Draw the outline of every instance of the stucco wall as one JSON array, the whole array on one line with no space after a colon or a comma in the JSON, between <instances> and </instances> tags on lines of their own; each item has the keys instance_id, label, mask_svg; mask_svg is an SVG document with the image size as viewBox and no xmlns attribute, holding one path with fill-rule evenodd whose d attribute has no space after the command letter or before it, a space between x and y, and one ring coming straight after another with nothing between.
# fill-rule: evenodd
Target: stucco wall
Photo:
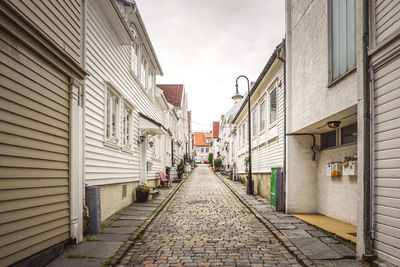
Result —
<instances>
[{"instance_id":1,"label":"stucco wall","mask_svg":"<svg viewBox=\"0 0 400 267\"><path fill-rule=\"evenodd\" d=\"M291 114L289 117L291 128L291 133L297 131L340 111L357 104L357 78L354 72L329 88L329 67L328 26L328 1L313 1L305 12L304 16L298 22L292 21L292 41L291 53L292 57L289 61L291 65L291 79L292 87L290 100ZM293 4L292 10L297 9L297 4Z\"/></svg>"},{"instance_id":2,"label":"stucco wall","mask_svg":"<svg viewBox=\"0 0 400 267\"><path fill-rule=\"evenodd\" d=\"M318 169L318 213L344 221L355 225L357 221L357 176L347 176L331 177L326 175L326 167L329 162L343 160L345 156L351 156L357 153L357 144L329 149L321 151L319 156Z\"/></svg>"},{"instance_id":3,"label":"stucco wall","mask_svg":"<svg viewBox=\"0 0 400 267\"><path fill-rule=\"evenodd\" d=\"M288 136L287 141L288 154L287 159L287 179L286 184L287 188L286 201L286 209L287 213L313 213L317 212L317 165L317 161L312 161L313 153L311 149L312 143L312 136Z\"/></svg>"},{"instance_id":4,"label":"stucco wall","mask_svg":"<svg viewBox=\"0 0 400 267\"><path fill-rule=\"evenodd\" d=\"M121 209L129 205L136 200L135 193L135 189L138 185L138 182L133 182L129 183L124 183L105 185L100 186L100 192L101 214L101 220L102 222L109 217ZM159 179L154 180L148 180L147 185L151 187L157 187L160 183ZM127 186L127 194L126 198L122 198L122 186L126 184Z\"/></svg>"}]
</instances>

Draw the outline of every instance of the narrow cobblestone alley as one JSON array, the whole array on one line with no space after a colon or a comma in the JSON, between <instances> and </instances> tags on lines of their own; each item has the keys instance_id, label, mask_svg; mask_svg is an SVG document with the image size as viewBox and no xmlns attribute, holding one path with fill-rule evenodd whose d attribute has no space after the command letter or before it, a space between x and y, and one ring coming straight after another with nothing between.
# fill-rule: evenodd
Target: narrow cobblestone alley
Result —
<instances>
[{"instance_id":1,"label":"narrow cobblestone alley","mask_svg":"<svg viewBox=\"0 0 400 267\"><path fill-rule=\"evenodd\" d=\"M128 266L212 266L220 265L229 266L277 266L300 266L292 255L278 242L264 225L259 221L206 166L199 166L194 171L189 179L180 190L167 208L163 210L147 230L142 239L137 242L133 248L128 251L122 263Z\"/></svg>"}]
</instances>

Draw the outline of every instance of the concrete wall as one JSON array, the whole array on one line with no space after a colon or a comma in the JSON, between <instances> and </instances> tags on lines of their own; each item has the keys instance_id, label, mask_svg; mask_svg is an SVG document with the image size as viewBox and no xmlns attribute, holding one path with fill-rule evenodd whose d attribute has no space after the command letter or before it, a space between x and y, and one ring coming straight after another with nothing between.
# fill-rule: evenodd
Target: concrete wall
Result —
<instances>
[{"instance_id":1,"label":"concrete wall","mask_svg":"<svg viewBox=\"0 0 400 267\"><path fill-rule=\"evenodd\" d=\"M138 182L131 182L129 183L113 184L107 185L103 185L99 186L100 188L101 215L101 220L102 222L116 212L125 207L129 205L136 200L136 193L135 189L138 185ZM154 180L148 180L147 185L151 187L156 187L160 185L160 179L156 179ZM122 186L127 184L127 194L125 198L122 198Z\"/></svg>"},{"instance_id":2,"label":"concrete wall","mask_svg":"<svg viewBox=\"0 0 400 267\"><path fill-rule=\"evenodd\" d=\"M269 173L253 173L253 177L252 175L254 186L254 193L266 198L270 201L270 197L271 187L270 188L271 181L271 174ZM238 174L238 177L239 181L245 185L247 185L247 174Z\"/></svg>"},{"instance_id":3,"label":"concrete wall","mask_svg":"<svg viewBox=\"0 0 400 267\"><path fill-rule=\"evenodd\" d=\"M343 160L345 156L351 156L357 153L357 144L330 149L322 150L319 155L318 166L318 171L317 175L318 179L318 213L331 217L356 225L357 221L357 176L347 176L331 177L326 175L326 167L329 162Z\"/></svg>"},{"instance_id":4,"label":"concrete wall","mask_svg":"<svg viewBox=\"0 0 400 267\"><path fill-rule=\"evenodd\" d=\"M313 153L311 149L312 143L313 141L311 136L289 136L287 139L287 149L288 153L287 158L288 165L287 163L286 192L286 213L313 213L317 212L317 181L318 183L317 174L317 161L312 161Z\"/></svg>"}]
</instances>

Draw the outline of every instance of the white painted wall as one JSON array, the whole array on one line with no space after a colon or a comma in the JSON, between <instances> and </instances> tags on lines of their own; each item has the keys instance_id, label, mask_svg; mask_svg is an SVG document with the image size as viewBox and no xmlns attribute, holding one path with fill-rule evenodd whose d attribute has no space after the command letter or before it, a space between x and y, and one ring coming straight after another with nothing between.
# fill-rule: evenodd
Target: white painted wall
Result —
<instances>
[{"instance_id":1,"label":"white painted wall","mask_svg":"<svg viewBox=\"0 0 400 267\"><path fill-rule=\"evenodd\" d=\"M286 1L287 60L287 133L317 133L327 132L326 120L330 117L354 109L358 103L358 89L360 81L355 70L335 83L330 85L329 78L329 60L328 1ZM351 223L357 223L357 178L342 177L338 178L326 177L326 163L332 160L343 160L346 154L352 155L357 154L357 145L324 150L316 153L316 160L312 162L312 138L308 136L287 136L287 180L286 195L287 213L321 213ZM356 4L356 12L361 16L359 4ZM357 61L360 61L360 53L357 49ZM356 22L359 30L360 23ZM359 43L359 33L357 39Z\"/></svg>"},{"instance_id":2,"label":"white painted wall","mask_svg":"<svg viewBox=\"0 0 400 267\"><path fill-rule=\"evenodd\" d=\"M257 89L253 94L250 101L251 101L252 112L256 107L258 116L257 134L252 137L252 173L271 173L271 167L283 167L283 102L283 65L280 61L275 60L270 69L259 85ZM244 160L248 153L248 142L242 142L241 146L237 146L237 165L239 174L245 172ZM275 88L277 91L277 117L276 122L271 124L269 120L270 116L269 104L270 98L269 92ZM239 130L248 118L248 110L247 105L241 112L235 123L237 127L236 134L236 144L239 144L238 140L239 136ZM265 109L264 118L266 119L265 124L265 129L261 131L259 129L259 105L265 100ZM248 134L248 129L245 125L246 137Z\"/></svg>"}]
</instances>

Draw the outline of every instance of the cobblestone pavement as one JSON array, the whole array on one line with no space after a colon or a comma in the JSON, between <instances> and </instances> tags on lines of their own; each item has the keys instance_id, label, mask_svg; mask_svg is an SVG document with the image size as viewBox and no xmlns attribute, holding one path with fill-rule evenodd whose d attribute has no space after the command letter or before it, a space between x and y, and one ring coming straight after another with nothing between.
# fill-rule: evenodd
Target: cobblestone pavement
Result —
<instances>
[{"instance_id":1,"label":"cobblestone pavement","mask_svg":"<svg viewBox=\"0 0 400 267\"><path fill-rule=\"evenodd\" d=\"M162 211L149 227L141 240L134 245L121 261L121 265L134 266L244 266L300 266L295 259L273 236L269 231L230 191L207 167L200 165L177 193L168 207Z\"/></svg>"}]
</instances>

